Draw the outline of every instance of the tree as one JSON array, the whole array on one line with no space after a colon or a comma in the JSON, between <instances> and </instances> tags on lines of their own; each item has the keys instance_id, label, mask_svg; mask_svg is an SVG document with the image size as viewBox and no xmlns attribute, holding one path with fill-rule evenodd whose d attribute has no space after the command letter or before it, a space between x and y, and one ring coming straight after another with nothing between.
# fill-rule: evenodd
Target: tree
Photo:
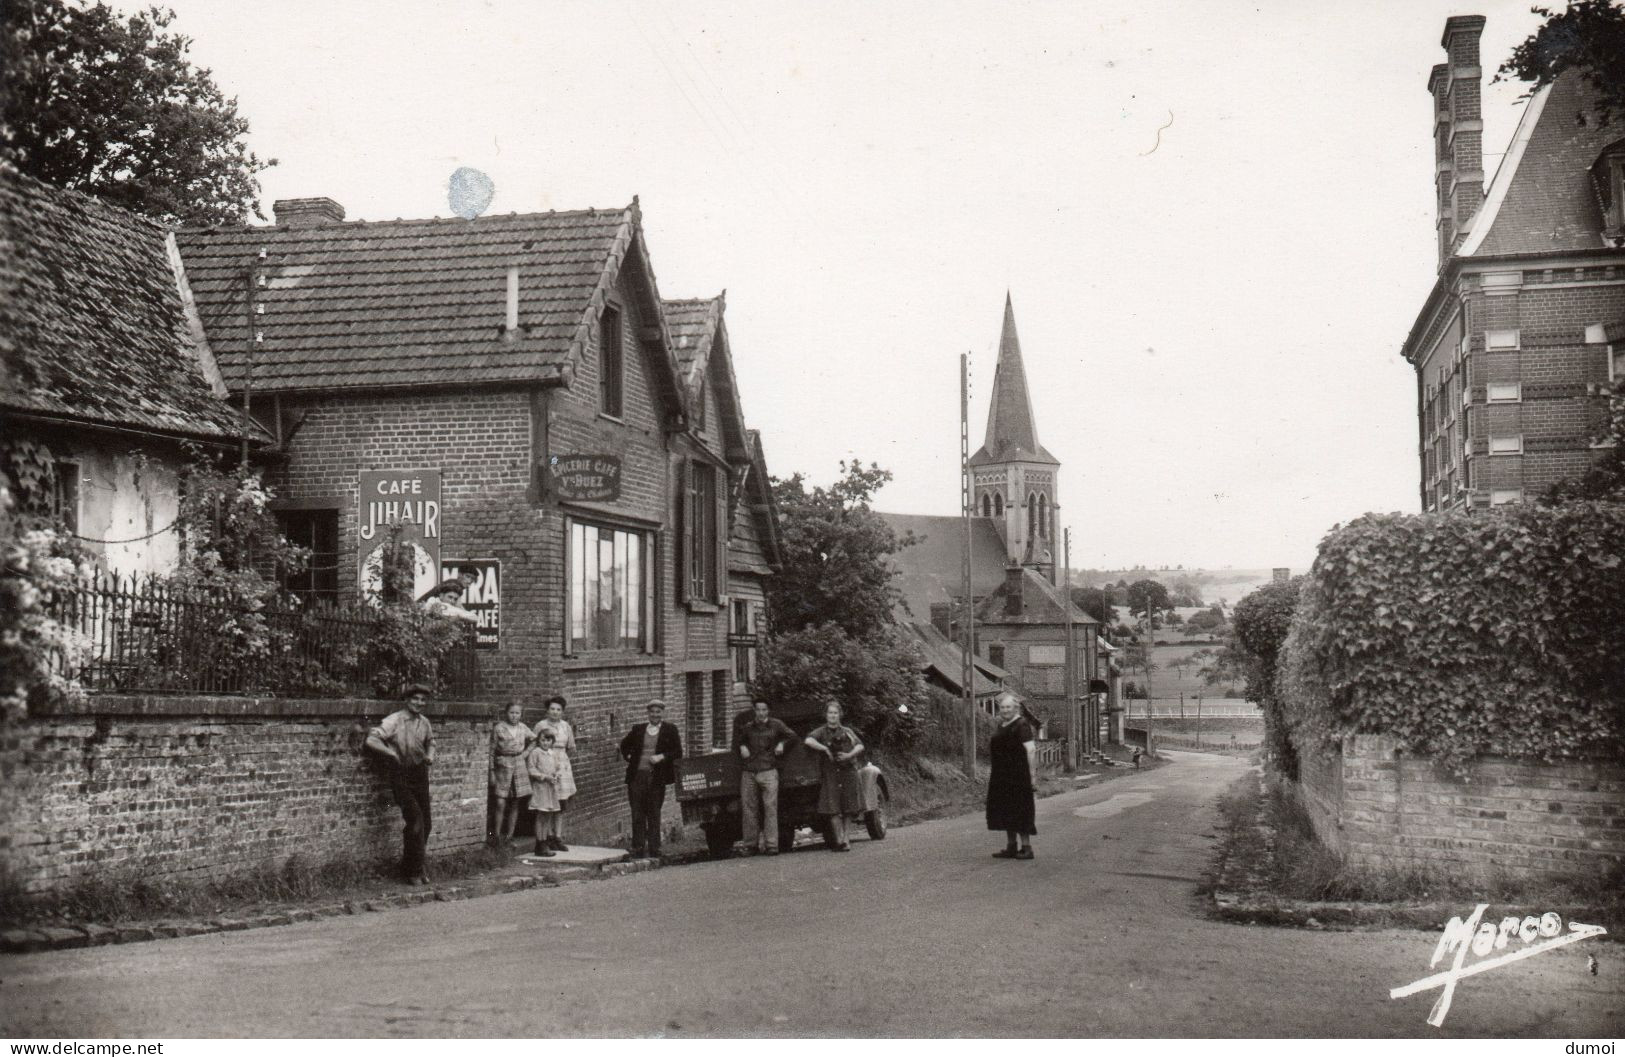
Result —
<instances>
[{"instance_id":1,"label":"tree","mask_svg":"<svg viewBox=\"0 0 1625 1057\"><path fill-rule=\"evenodd\" d=\"M1283 698L1280 692L1278 662L1290 628L1304 579L1300 576L1284 581L1265 584L1247 595L1235 607L1221 667L1244 676L1246 697L1260 705L1265 721L1265 745L1273 765L1288 778L1296 779L1298 770L1297 753L1289 738Z\"/></svg>"},{"instance_id":2,"label":"tree","mask_svg":"<svg viewBox=\"0 0 1625 1057\"><path fill-rule=\"evenodd\" d=\"M247 149L248 121L238 114L236 99L223 96L210 71L196 68L187 59L191 39L167 31L175 13L154 7L125 20L103 3L88 6L57 0L8 0L0 9L0 62L5 67L1 156L22 172L45 182L94 195L127 209L167 221L200 224L241 224L258 212L258 173L276 162L261 160Z\"/></svg>"},{"instance_id":3,"label":"tree","mask_svg":"<svg viewBox=\"0 0 1625 1057\"><path fill-rule=\"evenodd\" d=\"M1171 608L1167 589L1159 582L1149 579L1140 579L1127 588L1127 600L1131 610L1134 614L1155 613Z\"/></svg>"},{"instance_id":4,"label":"tree","mask_svg":"<svg viewBox=\"0 0 1625 1057\"><path fill-rule=\"evenodd\" d=\"M1074 605L1103 625L1107 625L1112 621L1107 605L1105 592L1096 587L1082 587L1071 589L1071 599Z\"/></svg>"},{"instance_id":5,"label":"tree","mask_svg":"<svg viewBox=\"0 0 1625 1057\"><path fill-rule=\"evenodd\" d=\"M1579 70L1585 83L1597 93L1601 120L1605 123L1625 112L1625 9L1611 0L1573 0L1562 13L1538 6L1531 9L1545 20L1538 29L1518 45L1498 70L1495 81L1515 79L1531 83L1531 92L1552 82L1570 69Z\"/></svg>"},{"instance_id":6,"label":"tree","mask_svg":"<svg viewBox=\"0 0 1625 1057\"><path fill-rule=\"evenodd\" d=\"M856 640L871 639L892 623L892 612L901 596L891 581L896 574L885 557L914 541L911 533L900 540L883 518L873 512L868 504L875 492L893 476L873 463L866 469L858 461L840 463L844 475L831 486L808 489L801 473L772 484L779 513L783 568L769 581L769 601L774 632L782 634L833 622ZM925 619L929 614L915 614L916 619Z\"/></svg>"}]
</instances>

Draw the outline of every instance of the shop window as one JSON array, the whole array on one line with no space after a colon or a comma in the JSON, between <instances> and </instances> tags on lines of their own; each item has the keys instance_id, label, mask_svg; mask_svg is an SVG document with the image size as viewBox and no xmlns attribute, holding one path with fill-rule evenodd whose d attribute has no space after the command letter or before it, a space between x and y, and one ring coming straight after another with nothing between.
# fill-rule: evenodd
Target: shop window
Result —
<instances>
[{"instance_id":1,"label":"shop window","mask_svg":"<svg viewBox=\"0 0 1625 1057\"><path fill-rule=\"evenodd\" d=\"M601 650L654 652L651 615L653 611L652 534L573 521L567 525L569 584L569 649L571 653Z\"/></svg>"},{"instance_id":2,"label":"shop window","mask_svg":"<svg viewBox=\"0 0 1625 1057\"><path fill-rule=\"evenodd\" d=\"M338 509L333 509L279 510L276 515L282 534L288 541L309 551L310 559L306 568L283 578L285 587L309 602L336 604L339 600L338 570L339 566Z\"/></svg>"},{"instance_id":3,"label":"shop window","mask_svg":"<svg viewBox=\"0 0 1625 1057\"><path fill-rule=\"evenodd\" d=\"M612 307L605 307L600 318L599 348L600 354L600 411L604 414L619 418L624 413L624 373L623 338L620 312Z\"/></svg>"}]
</instances>

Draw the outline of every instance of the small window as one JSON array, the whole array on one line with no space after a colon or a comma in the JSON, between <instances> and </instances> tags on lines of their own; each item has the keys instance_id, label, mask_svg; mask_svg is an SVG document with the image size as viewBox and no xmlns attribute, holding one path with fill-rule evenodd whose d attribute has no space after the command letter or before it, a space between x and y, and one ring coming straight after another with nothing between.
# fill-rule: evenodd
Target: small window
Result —
<instances>
[{"instance_id":1,"label":"small window","mask_svg":"<svg viewBox=\"0 0 1625 1057\"><path fill-rule=\"evenodd\" d=\"M995 493L994 498L994 517L1004 517L1005 505L1002 494Z\"/></svg>"},{"instance_id":2,"label":"small window","mask_svg":"<svg viewBox=\"0 0 1625 1057\"><path fill-rule=\"evenodd\" d=\"M1041 494L1039 498L1038 511L1038 536L1048 538L1049 509L1047 496Z\"/></svg>"},{"instance_id":3,"label":"small window","mask_svg":"<svg viewBox=\"0 0 1625 1057\"><path fill-rule=\"evenodd\" d=\"M754 629L752 606L749 601L734 599L730 607L730 628L735 635L750 636ZM740 683L749 683L753 676L754 658L754 649L746 645L736 645L733 650L734 658L734 680Z\"/></svg>"},{"instance_id":4,"label":"small window","mask_svg":"<svg viewBox=\"0 0 1625 1057\"><path fill-rule=\"evenodd\" d=\"M1486 331L1485 338L1486 349L1492 351L1516 350L1520 348L1520 331L1516 329L1500 329Z\"/></svg>"},{"instance_id":5,"label":"small window","mask_svg":"<svg viewBox=\"0 0 1625 1057\"><path fill-rule=\"evenodd\" d=\"M696 393L694 411L694 422L696 429L702 430L706 427L707 405L707 386L702 383Z\"/></svg>"},{"instance_id":6,"label":"small window","mask_svg":"<svg viewBox=\"0 0 1625 1057\"><path fill-rule=\"evenodd\" d=\"M1606 358L1608 373L1608 378L1611 383L1618 381L1625 377L1625 347L1610 345L1607 350Z\"/></svg>"},{"instance_id":7,"label":"small window","mask_svg":"<svg viewBox=\"0 0 1625 1057\"><path fill-rule=\"evenodd\" d=\"M284 580L285 587L310 602L337 603L339 599L338 573L339 557L338 509L316 509L278 511L276 516L285 539L310 551L310 562L304 570L287 576Z\"/></svg>"},{"instance_id":8,"label":"small window","mask_svg":"<svg viewBox=\"0 0 1625 1057\"><path fill-rule=\"evenodd\" d=\"M983 493L981 504L982 517L992 517L992 503L990 494Z\"/></svg>"},{"instance_id":9,"label":"small window","mask_svg":"<svg viewBox=\"0 0 1625 1057\"><path fill-rule=\"evenodd\" d=\"M1523 441L1521 435L1517 436L1504 436L1498 437L1492 436L1489 440L1489 453L1493 455L1500 454L1521 454L1523 450Z\"/></svg>"},{"instance_id":10,"label":"small window","mask_svg":"<svg viewBox=\"0 0 1625 1057\"><path fill-rule=\"evenodd\" d=\"M1005 668L1005 647L1001 644L990 644L987 648L987 658L990 664L1000 668Z\"/></svg>"},{"instance_id":11,"label":"small window","mask_svg":"<svg viewBox=\"0 0 1625 1057\"><path fill-rule=\"evenodd\" d=\"M82 471L80 464L69 461L55 461L51 497L51 513L53 520L65 527L69 533L78 534L80 527L80 483Z\"/></svg>"},{"instance_id":12,"label":"small window","mask_svg":"<svg viewBox=\"0 0 1625 1057\"><path fill-rule=\"evenodd\" d=\"M1490 493L1490 506L1496 506L1522 502L1522 489L1492 489Z\"/></svg>"},{"instance_id":13,"label":"small window","mask_svg":"<svg viewBox=\"0 0 1625 1057\"><path fill-rule=\"evenodd\" d=\"M1521 401L1521 383L1493 383L1486 386L1486 398L1488 403L1508 403Z\"/></svg>"},{"instance_id":14,"label":"small window","mask_svg":"<svg viewBox=\"0 0 1625 1057\"><path fill-rule=\"evenodd\" d=\"M622 417L624 409L624 370L621 320L619 311L612 307L605 307L600 318L599 350L600 354L600 409L602 413L618 418Z\"/></svg>"},{"instance_id":15,"label":"small window","mask_svg":"<svg viewBox=\"0 0 1625 1057\"><path fill-rule=\"evenodd\" d=\"M572 521L568 526L569 612L569 648L572 653L601 650L627 650L654 652L651 615L653 611L652 534Z\"/></svg>"}]
</instances>

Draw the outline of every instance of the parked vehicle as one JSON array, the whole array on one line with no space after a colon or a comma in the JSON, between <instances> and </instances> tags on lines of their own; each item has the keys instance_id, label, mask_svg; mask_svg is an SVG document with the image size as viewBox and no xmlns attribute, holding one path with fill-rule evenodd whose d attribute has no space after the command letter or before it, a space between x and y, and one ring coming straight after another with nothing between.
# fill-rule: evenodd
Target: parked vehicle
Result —
<instances>
[{"instance_id":1,"label":"parked vehicle","mask_svg":"<svg viewBox=\"0 0 1625 1057\"><path fill-rule=\"evenodd\" d=\"M708 849L715 857L725 857L742 836L740 789L741 760L734 751L718 751L703 755L686 756L678 761L677 798L685 824L698 824L705 834ZM817 813L820 784L820 756L802 744L804 736L822 722L821 715L784 719L797 735L779 763L778 846L782 852L792 849L797 830L808 827L821 835L828 846L834 842L825 818ZM864 755L862 767L863 808L851 818L862 822L872 840L884 840L887 830L885 807L890 795L883 772Z\"/></svg>"}]
</instances>

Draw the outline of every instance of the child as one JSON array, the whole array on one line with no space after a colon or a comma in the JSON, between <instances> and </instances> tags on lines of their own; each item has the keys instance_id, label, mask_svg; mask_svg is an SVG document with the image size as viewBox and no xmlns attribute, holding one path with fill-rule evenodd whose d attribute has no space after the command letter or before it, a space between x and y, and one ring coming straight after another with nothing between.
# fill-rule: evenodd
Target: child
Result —
<instances>
[{"instance_id":1,"label":"child","mask_svg":"<svg viewBox=\"0 0 1625 1057\"><path fill-rule=\"evenodd\" d=\"M518 703L511 703L505 708L506 718L493 726L490 742L489 786L493 801L492 816L488 823L489 839L494 845L511 843L523 801L531 792L523 757L531 742L531 731L521 722L522 708Z\"/></svg>"},{"instance_id":2,"label":"child","mask_svg":"<svg viewBox=\"0 0 1625 1057\"><path fill-rule=\"evenodd\" d=\"M527 763L532 793L531 805L536 811L534 854L539 857L553 857L556 853L550 845L557 840L559 816L563 801L574 795L576 789L570 762L563 748L559 746L552 731L542 727L538 733L536 746L531 750Z\"/></svg>"}]
</instances>

